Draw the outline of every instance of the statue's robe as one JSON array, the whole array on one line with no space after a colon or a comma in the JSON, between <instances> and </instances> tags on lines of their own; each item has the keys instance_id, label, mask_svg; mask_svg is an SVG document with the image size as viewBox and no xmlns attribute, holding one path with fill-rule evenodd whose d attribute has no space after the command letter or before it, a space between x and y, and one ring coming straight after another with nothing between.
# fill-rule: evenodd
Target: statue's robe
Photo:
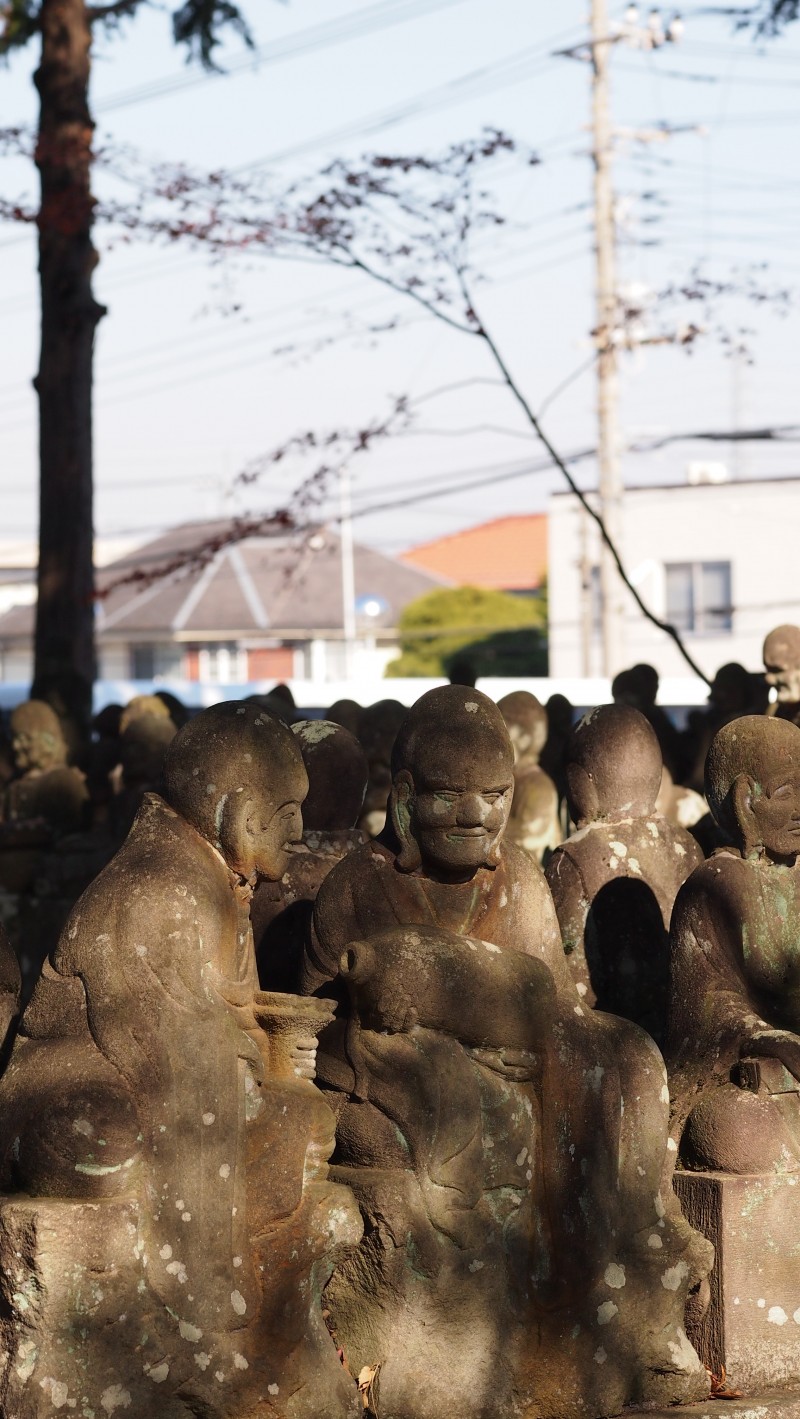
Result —
<instances>
[{"instance_id":1,"label":"statue's robe","mask_svg":"<svg viewBox=\"0 0 800 1419\"><path fill-rule=\"evenodd\" d=\"M6 1168L22 1169L22 1186L69 1198L87 1190L139 1194L148 1283L172 1311L216 1332L243 1328L258 1309L259 1290L248 1233L246 1157L254 1152L247 1135L268 1113L260 1088L264 1073L252 1003L257 984L249 923L249 890L240 886L219 853L155 794L148 794L123 847L77 903L26 1010L0 1095ZM72 1081L78 1079L88 1122L58 1138L56 1124L81 1113L71 1106ZM297 1197L282 1199L286 1213L299 1202L303 1159L293 1175ZM92 1107L103 1124L106 1152L93 1140Z\"/></svg>"},{"instance_id":2,"label":"statue's robe","mask_svg":"<svg viewBox=\"0 0 800 1419\"><path fill-rule=\"evenodd\" d=\"M745 859L732 849L722 849L695 871L681 889L674 905L671 934L671 989L669 1035L665 1052L670 1070L674 1109L673 1133L678 1137L687 1114L707 1092L729 1083L731 1071L748 1052L747 1042L764 1030L777 1029L797 1033L800 1052L800 869Z\"/></svg>"}]
</instances>

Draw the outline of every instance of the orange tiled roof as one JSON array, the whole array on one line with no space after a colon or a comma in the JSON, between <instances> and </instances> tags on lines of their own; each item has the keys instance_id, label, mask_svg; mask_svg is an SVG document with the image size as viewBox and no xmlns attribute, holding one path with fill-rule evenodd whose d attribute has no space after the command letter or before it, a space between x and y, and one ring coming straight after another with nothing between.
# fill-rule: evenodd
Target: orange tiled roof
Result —
<instances>
[{"instance_id":1,"label":"orange tiled roof","mask_svg":"<svg viewBox=\"0 0 800 1419\"><path fill-rule=\"evenodd\" d=\"M499 518L420 545L401 554L401 560L409 565L455 583L512 591L526 591L538 588L547 574L547 515L543 513Z\"/></svg>"}]
</instances>

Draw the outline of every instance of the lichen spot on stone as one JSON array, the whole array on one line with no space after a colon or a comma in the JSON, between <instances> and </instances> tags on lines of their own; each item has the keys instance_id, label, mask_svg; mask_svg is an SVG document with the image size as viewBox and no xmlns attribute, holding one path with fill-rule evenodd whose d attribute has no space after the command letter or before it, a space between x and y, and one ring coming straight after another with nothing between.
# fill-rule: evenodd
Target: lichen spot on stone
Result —
<instances>
[{"instance_id":1,"label":"lichen spot on stone","mask_svg":"<svg viewBox=\"0 0 800 1419\"><path fill-rule=\"evenodd\" d=\"M488 942L483 942L484 945L487 951L493 954L501 955L501 948L496 945L496 944Z\"/></svg>"},{"instance_id":2,"label":"lichen spot on stone","mask_svg":"<svg viewBox=\"0 0 800 1419\"><path fill-rule=\"evenodd\" d=\"M586 984L582 982L578 982L576 988L578 993L581 997L585 997L587 993L587 988Z\"/></svg>"},{"instance_id":3,"label":"lichen spot on stone","mask_svg":"<svg viewBox=\"0 0 800 1419\"><path fill-rule=\"evenodd\" d=\"M242 1264L242 1256L233 1256L233 1264L234 1268L239 1268Z\"/></svg>"},{"instance_id":4,"label":"lichen spot on stone","mask_svg":"<svg viewBox=\"0 0 800 1419\"><path fill-rule=\"evenodd\" d=\"M613 1289L620 1289L626 1285L625 1268L623 1264L611 1263L605 1268L604 1279L606 1284Z\"/></svg>"},{"instance_id":5,"label":"lichen spot on stone","mask_svg":"<svg viewBox=\"0 0 800 1419\"><path fill-rule=\"evenodd\" d=\"M167 1361L163 1361L157 1365L145 1370L151 1381L158 1384L163 1383L168 1378L169 1372L169 1365Z\"/></svg>"},{"instance_id":6,"label":"lichen spot on stone","mask_svg":"<svg viewBox=\"0 0 800 1419\"><path fill-rule=\"evenodd\" d=\"M231 1294L231 1304L237 1315L244 1315L247 1308L245 1299L238 1290L234 1290Z\"/></svg>"},{"instance_id":7,"label":"lichen spot on stone","mask_svg":"<svg viewBox=\"0 0 800 1419\"><path fill-rule=\"evenodd\" d=\"M686 850L682 843L674 842L673 845L674 852L679 856L682 857L686 855Z\"/></svg>"},{"instance_id":8,"label":"lichen spot on stone","mask_svg":"<svg viewBox=\"0 0 800 1419\"><path fill-rule=\"evenodd\" d=\"M632 872L637 875L641 875L641 870L639 862L634 856L629 859L629 867Z\"/></svg>"},{"instance_id":9,"label":"lichen spot on stone","mask_svg":"<svg viewBox=\"0 0 800 1419\"><path fill-rule=\"evenodd\" d=\"M205 1112L202 1116L202 1120L204 1125L209 1126L213 1124L215 1120L215 1114L212 1112Z\"/></svg>"},{"instance_id":10,"label":"lichen spot on stone","mask_svg":"<svg viewBox=\"0 0 800 1419\"><path fill-rule=\"evenodd\" d=\"M663 1242L659 1233L655 1232L648 1235L648 1247L655 1250L663 1248Z\"/></svg>"},{"instance_id":11,"label":"lichen spot on stone","mask_svg":"<svg viewBox=\"0 0 800 1419\"><path fill-rule=\"evenodd\" d=\"M39 1381L40 1387L49 1395L54 1408L61 1408L68 1402L68 1387L65 1383L58 1381L51 1377L46 1377Z\"/></svg>"},{"instance_id":12,"label":"lichen spot on stone","mask_svg":"<svg viewBox=\"0 0 800 1419\"><path fill-rule=\"evenodd\" d=\"M652 837L657 839L659 835L658 825L655 822L648 820L646 826Z\"/></svg>"},{"instance_id":13,"label":"lichen spot on stone","mask_svg":"<svg viewBox=\"0 0 800 1419\"><path fill-rule=\"evenodd\" d=\"M778 1306L774 1306L769 1309L767 1318L768 1322L780 1326L782 1326L788 1322L789 1317L782 1307Z\"/></svg>"},{"instance_id":14,"label":"lichen spot on stone","mask_svg":"<svg viewBox=\"0 0 800 1419\"><path fill-rule=\"evenodd\" d=\"M229 1164L225 1163L219 1167L219 1177L226 1181L230 1178L231 1169Z\"/></svg>"},{"instance_id":15,"label":"lichen spot on stone","mask_svg":"<svg viewBox=\"0 0 800 1419\"><path fill-rule=\"evenodd\" d=\"M267 1386L268 1393L274 1396L279 1393L279 1387L276 1383L272 1383Z\"/></svg>"},{"instance_id":16,"label":"lichen spot on stone","mask_svg":"<svg viewBox=\"0 0 800 1419\"><path fill-rule=\"evenodd\" d=\"M195 1364L203 1371L210 1365L210 1356L205 1352L195 1352L194 1359Z\"/></svg>"},{"instance_id":17,"label":"lichen spot on stone","mask_svg":"<svg viewBox=\"0 0 800 1419\"><path fill-rule=\"evenodd\" d=\"M604 1364L607 1358L607 1353L601 1345L594 1353L593 1358L598 1365Z\"/></svg>"},{"instance_id":18,"label":"lichen spot on stone","mask_svg":"<svg viewBox=\"0 0 800 1419\"><path fill-rule=\"evenodd\" d=\"M766 1302L764 1298L759 1298L757 1301L758 1308L762 1309L766 1307Z\"/></svg>"},{"instance_id":19,"label":"lichen spot on stone","mask_svg":"<svg viewBox=\"0 0 800 1419\"><path fill-rule=\"evenodd\" d=\"M469 701L465 702L465 711L472 714L477 713L479 707L477 703L478 702Z\"/></svg>"},{"instance_id":20,"label":"lichen spot on stone","mask_svg":"<svg viewBox=\"0 0 800 1419\"><path fill-rule=\"evenodd\" d=\"M248 1361L244 1356L237 1352L235 1352L233 1356L233 1364L236 1369L245 1370L249 1368Z\"/></svg>"},{"instance_id":21,"label":"lichen spot on stone","mask_svg":"<svg viewBox=\"0 0 800 1419\"><path fill-rule=\"evenodd\" d=\"M624 843L617 841L613 841L609 844L611 851L621 858L625 858L627 855L627 848Z\"/></svg>"},{"instance_id":22,"label":"lichen spot on stone","mask_svg":"<svg viewBox=\"0 0 800 1419\"><path fill-rule=\"evenodd\" d=\"M161 1247L159 1254L163 1260L169 1260L172 1256L172 1247L168 1244Z\"/></svg>"},{"instance_id":23,"label":"lichen spot on stone","mask_svg":"<svg viewBox=\"0 0 800 1419\"><path fill-rule=\"evenodd\" d=\"M677 1152L677 1144L675 1140L670 1137L667 1141L667 1150L670 1152Z\"/></svg>"},{"instance_id":24,"label":"lichen spot on stone","mask_svg":"<svg viewBox=\"0 0 800 1419\"><path fill-rule=\"evenodd\" d=\"M663 1288L670 1291L677 1291L689 1273L687 1263L683 1260L679 1260L676 1265L668 1269L662 1274L661 1281Z\"/></svg>"},{"instance_id":25,"label":"lichen spot on stone","mask_svg":"<svg viewBox=\"0 0 800 1419\"><path fill-rule=\"evenodd\" d=\"M619 858L615 855L610 856L610 868L615 871L619 864Z\"/></svg>"},{"instance_id":26,"label":"lichen spot on stone","mask_svg":"<svg viewBox=\"0 0 800 1419\"><path fill-rule=\"evenodd\" d=\"M660 1095L660 1099L662 1103L669 1103L669 1090L667 1085L663 1084L661 1088Z\"/></svg>"},{"instance_id":27,"label":"lichen spot on stone","mask_svg":"<svg viewBox=\"0 0 800 1419\"><path fill-rule=\"evenodd\" d=\"M90 1121L82 1118L73 1121L72 1129L75 1133L87 1137L92 1137L94 1130Z\"/></svg>"},{"instance_id":28,"label":"lichen spot on stone","mask_svg":"<svg viewBox=\"0 0 800 1419\"><path fill-rule=\"evenodd\" d=\"M101 1406L110 1416L116 1409L129 1408L131 1404L131 1394L119 1384L114 1384L106 1389L101 1396Z\"/></svg>"},{"instance_id":29,"label":"lichen spot on stone","mask_svg":"<svg viewBox=\"0 0 800 1419\"><path fill-rule=\"evenodd\" d=\"M582 1006L579 1004L574 1007L574 1013L579 1016L583 1016L584 1012Z\"/></svg>"},{"instance_id":30,"label":"lichen spot on stone","mask_svg":"<svg viewBox=\"0 0 800 1419\"><path fill-rule=\"evenodd\" d=\"M212 783L208 783L206 787L206 795L212 796L216 793L217 789L216 784Z\"/></svg>"},{"instance_id":31,"label":"lichen spot on stone","mask_svg":"<svg viewBox=\"0 0 800 1419\"><path fill-rule=\"evenodd\" d=\"M609 1300L601 1304L597 1310L597 1323L602 1326L608 1324L618 1312L619 1308L614 1302Z\"/></svg>"}]
</instances>

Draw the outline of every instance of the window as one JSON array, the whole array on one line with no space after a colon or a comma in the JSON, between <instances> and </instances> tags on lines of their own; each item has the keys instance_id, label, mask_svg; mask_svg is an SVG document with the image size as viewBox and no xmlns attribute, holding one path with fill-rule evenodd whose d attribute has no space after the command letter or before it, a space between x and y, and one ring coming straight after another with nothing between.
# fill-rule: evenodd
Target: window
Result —
<instances>
[{"instance_id":1,"label":"window","mask_svg":"<svg viewBox=\"0 0 800 1419\"><path fill-rule=\"evenodd\" d=\"M677 630L702 634L724 633L732 631L731 578L731 562L691 562L665 564L666 588L666 618Z\"/></svg>"},{"instance_id":2,"label":"window","mask_svg":"<svg viewBox=\"0 0 800 1419\"><path fill-rule=\"evenodd\" d=\"M133 679L138 680L151 681L166 677L180 678L182 673L182 653L180 647L169 643L151 643L130 645L130 672Z\"/></svg>"}]
</instances>

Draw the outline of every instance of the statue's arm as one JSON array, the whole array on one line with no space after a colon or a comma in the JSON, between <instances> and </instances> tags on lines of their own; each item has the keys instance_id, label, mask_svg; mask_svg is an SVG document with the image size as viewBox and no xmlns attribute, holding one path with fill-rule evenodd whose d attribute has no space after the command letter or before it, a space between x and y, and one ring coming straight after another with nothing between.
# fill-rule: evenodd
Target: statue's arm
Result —
<instances>
[{"instance_id":1,"label":"statue's arm","mask_svg":"<svg viewBox=\"0 0 800 1419\"><path fill-rule=\"evenodd\" d=\"M747 981L743 963L742 936L746 907L722 871L711 861L695 871L680 890L673 910L670 934L670 1012L666 1057L671 1069L710 1073L723 1072L747 1055L771 1055L780 1059L795 1076L800 1078L800 1039L791 1032L772 1028L759 1012L758 1002Z\"/></svg>"},{"instance_id":2,"label":"statue's arm","mask_svg":"<svg viewBox=\"0 0 800 1419\"><path fill-rule=\"evenodd\" d=\"M576 951L582 952L589 906L588 897L580 870L568 852L558 847L550 859L545 872L546 879L551 892L564 951L568 956Z\"/></svg>"}]
</instances>

